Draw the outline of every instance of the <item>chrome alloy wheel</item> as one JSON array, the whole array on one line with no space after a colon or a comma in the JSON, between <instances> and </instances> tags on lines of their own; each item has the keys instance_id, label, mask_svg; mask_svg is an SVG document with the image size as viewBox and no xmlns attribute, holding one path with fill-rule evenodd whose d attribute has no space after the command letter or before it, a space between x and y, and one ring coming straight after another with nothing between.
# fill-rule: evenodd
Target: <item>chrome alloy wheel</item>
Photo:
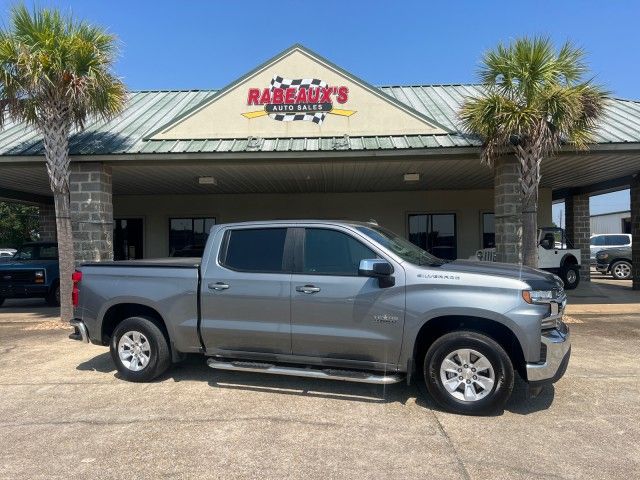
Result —
<instances>
[{"instance_id":1,"label":"chrome alloy wheel","mask_svg":"<svg viewBox=\"0 0 640 480\"><path fill-rule=\"evenodd\" d=\"M139 371L145 368L148 364L150 360L151 348L149 341L142 333L135 331L129 331L122 335L118 343L118 355L123 365L128 369L132 371Z\"/></svg>"},{"instance_id":2,"label":"chrome alloy wheel","mask_svg":"<svg viewBox=\"0 0 640 480\"><path fill-rule=\"evenodd\" d=\"M576 282L577 276L575 270L571 269L569 269L566 274L566 277L567 281L570 285Z\"/></svg>"},{"instance_id":3,"label":"chrome alloy wheel","mask_svg":"<svg viewBox=\"0 0 640 480\"><path fill-rule=\"evenodd\" d=\"M614 275L618 278L625 279L629 277L631 273L631 269L629 265L625 263L617 263L614 267L613 271Z\"/></svg>"},{"instance_id":4,"label":"chrome alloy wheel","mask_svg":"<svg viewBox=\"0 0 640 480\"><path fill-rule=\"evenodd\" d=\"M446 356L440 367L440 377L443 385L448 393L455 398L459 400L471 402L477 401L485 397L492 391L495 381L495 375L493 366L487 358L476 350L468 349L457 349Z\"/></svg>"}]
</instances>

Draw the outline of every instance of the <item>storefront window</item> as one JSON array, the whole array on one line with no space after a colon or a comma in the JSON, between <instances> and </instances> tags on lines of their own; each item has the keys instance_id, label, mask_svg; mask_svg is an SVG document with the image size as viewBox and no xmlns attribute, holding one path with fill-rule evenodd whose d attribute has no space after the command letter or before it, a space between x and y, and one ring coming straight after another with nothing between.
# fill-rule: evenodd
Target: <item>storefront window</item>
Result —
<instances>
[{"instance_id":1,"label":"storefront window","mask_svg":"<svg viewBox=\"0 0 640 480\"><path fill-rule=\"evenodd\" d=\"M453 259L457 258L457 249L456 218L455 214L411 214L409 217L409 240L419 247L439 258L446 259Z\"/></svg>"},{"instance_id":2,"label":"storefront window","mask_svg":"<svg viewBox=\"0 0 640 480\"><path fill-rule=\"evenodd\" d=\"M495 248L495 218L494 213L482 213L482 248Z\"/></svg>"},{"instance_id":3,"label":"storefront window","mask_svg":"<svg viewBox=\"0 0 640 480\"><path fill-rule=\"evenodd\" d=\"M187 257L198 257L202 255L210 230L215 223L215 218L174 218L170 219L169 246L170 256Z\"/></svg>"}]
</instances>

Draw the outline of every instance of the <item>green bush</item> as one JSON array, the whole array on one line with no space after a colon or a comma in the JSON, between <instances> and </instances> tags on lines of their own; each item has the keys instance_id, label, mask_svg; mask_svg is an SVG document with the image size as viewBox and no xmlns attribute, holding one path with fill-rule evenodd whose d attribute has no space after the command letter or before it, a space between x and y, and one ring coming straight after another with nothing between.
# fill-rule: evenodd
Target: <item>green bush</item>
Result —
<instances>
[{"instance_id":1,"label":"green bush","mask_svg":"<svg viewBox=\"0 0 640 480\"><path fill-rule=\"evenodd\" d=\"M34 206L21 205L16 203L0 202L0 248L16 248L20 246L25 242L36 239L39 226L38 208Z\"/></svg>"}]
</instances>

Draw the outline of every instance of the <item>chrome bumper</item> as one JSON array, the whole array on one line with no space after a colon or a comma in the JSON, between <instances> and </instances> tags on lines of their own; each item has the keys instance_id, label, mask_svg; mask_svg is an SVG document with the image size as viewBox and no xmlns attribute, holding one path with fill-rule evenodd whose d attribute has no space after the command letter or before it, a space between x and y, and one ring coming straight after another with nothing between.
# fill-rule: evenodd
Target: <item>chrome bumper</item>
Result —
<instances>
[{"instance_id":1,"label":"chrome bumper","mask_svg":"<svg viewBox=\"0 0 640 480\"><path fill-rule=\"evenodd\" d=\"M78 319L74 319L70 321L70 325L74 328L74 333L70 334L69 339L81 341L85 343L89 343L89 336L87 328L83 321Z\"/></svg>"},{"instance_id":2,"label":"chrome bumper","mask_svg":"<svg viewBox=\"0 0 640 480\"><path fill-rule=\"evenodd\" d=\"M571 348L570 335L569 328L560 320L557 328L542 332L541 341L546 348L546 357L543 362L537 363L528 363L526 366L527 378L528 382L552 383L557 381L564 375L569 361Z\"/></svg>"}]
</instances>

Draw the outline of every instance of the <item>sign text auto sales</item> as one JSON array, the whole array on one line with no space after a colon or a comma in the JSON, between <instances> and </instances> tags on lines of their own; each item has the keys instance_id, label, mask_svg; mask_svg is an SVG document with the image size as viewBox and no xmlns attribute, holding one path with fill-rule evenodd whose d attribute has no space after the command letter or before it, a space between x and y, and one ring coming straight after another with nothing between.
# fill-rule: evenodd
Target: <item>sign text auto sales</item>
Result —
<instances>
[{"instance_id":1,"label":"sign text auto sales","mask_svg":"<svg viewBox=\"0 0 640 480\"><path fill-rule=\"evenodd\" d=\"M345 86L328 86L326 87L271 88L257 89L259 88L251 88L248 90L247 105L264 106L265 111L270 113L305 112L329 112L332 110L334 101L339 104L343 104L348 101L349 89Z\"/></svg>"}]
</instances>

